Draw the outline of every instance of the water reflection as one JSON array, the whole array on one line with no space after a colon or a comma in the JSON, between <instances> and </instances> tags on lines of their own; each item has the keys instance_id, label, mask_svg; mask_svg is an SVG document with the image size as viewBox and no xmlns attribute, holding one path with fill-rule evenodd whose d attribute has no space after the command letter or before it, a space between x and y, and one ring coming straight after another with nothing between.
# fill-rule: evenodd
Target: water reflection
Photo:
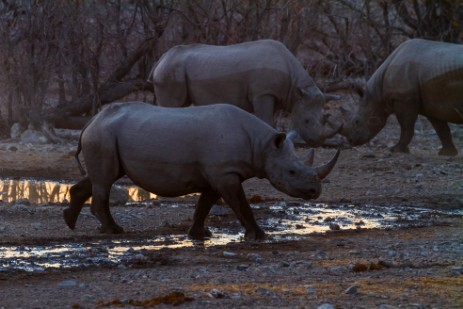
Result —
<instances>
[{"instance_id":1,"label":"water reflection","mask_svg":"<svg viewBox=\"0 0 463 309\"><path fill-rule=\"evenodd\" d=\"M19 201L26 201L32 204L53 204L62 203L69 200L69 192L70 188L73 184L54 181L19 180L1 179L0 182L0 199L5 202L12 203ZM112 189L124 192L127 196L127 202L139 202L157 198L157 196L136 186L130 186L114 185Z\"/></svg>"},{"instance_id":2,"label":"water reflection","mask_svg":"<svg viewBox=\"0 0 463 309\"><path fill-rule=\"evenodd\" d=\"M205 247L225 245L229 243L243 241L242 229L210 228L214 236L203 242L196 242L191 240L184 235L173 235L139 239L117 239L88 242L61 243L47 246L10 245L0 246L0 271L11 270L22 270L31 272L52 269L92 267L100 265L115 265L126 267L146 258L149 252L165 249L183 248L197 246ZM303 203L296 205L290 205L283 202L274 204L255 204L252 208L269 207L273 214L258 222L270 236L266 242L274 242L303 239L315 233L324 233L331 230L339 230L385 228L398 228L439 224L439 220L444 220L448 216L463 216L463 211L442 211L394 205L386 207L371 205L364 205L358 208L351 205L330 205L318 203Z\"/></svg>"}]
</instances>

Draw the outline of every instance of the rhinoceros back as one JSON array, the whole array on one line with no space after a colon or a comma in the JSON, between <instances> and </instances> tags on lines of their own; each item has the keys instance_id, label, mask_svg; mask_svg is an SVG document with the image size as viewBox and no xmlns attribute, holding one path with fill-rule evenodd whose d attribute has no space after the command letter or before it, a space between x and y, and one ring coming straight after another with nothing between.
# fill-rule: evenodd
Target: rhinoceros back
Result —
<instances>
[{"instance_id":1,"label":"rhinoceros back","mask_svg":"<svg viewBox=\"0 0 463 309\"><path fill-rule=\"evenodd\" d=\"M226 46L217 46L201 44L182 45L172 48L161 57L153 71L153 79L158 106L185 106L191 104L201 105L222 102L230 103L248 111L253 111L250 102L253 98L263 95L271 95L280 101L287 101L294 86L309 87L315 84L299 62L281 42L270 40L262 40Z\"/></svg>"}]
</instances>

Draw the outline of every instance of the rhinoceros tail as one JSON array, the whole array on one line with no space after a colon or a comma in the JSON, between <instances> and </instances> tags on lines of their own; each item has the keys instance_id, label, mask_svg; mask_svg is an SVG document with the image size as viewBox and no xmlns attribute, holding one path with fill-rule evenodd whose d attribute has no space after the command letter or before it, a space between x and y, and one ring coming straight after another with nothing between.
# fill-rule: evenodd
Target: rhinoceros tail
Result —
<instances>
[{"instance_id":1,"label":"rhinoceros tail","mask_svg":"<svg viewBox=\"0 0 463 309\"><path fill-rule=\"evenodd\" d=\"M79 137L77 148L75 155L75 158L77 162L81 175L84 176L86 175L85 169L83 167L79 159L79 155L82 149L81 141L82 135L82 134L84 131L83 129Z\"/></svg>"},{"instance_id":2,"label":"rhinoceros tail","mask_svg":"<svg viewBox=\"0 0 463 309\"><path fill-rule=\"evenodd\" d=\"M82 144L81 139L82 141L82 136L87 127L92 123L95 117L94 115L87 123L86 123L79 136L78 143L75 155L75 158L78 164L78 167L83 177L84 176L86 175L86 172L81 163L79 159L79 155L82 149Z\"/></svg>"}]
</instances>

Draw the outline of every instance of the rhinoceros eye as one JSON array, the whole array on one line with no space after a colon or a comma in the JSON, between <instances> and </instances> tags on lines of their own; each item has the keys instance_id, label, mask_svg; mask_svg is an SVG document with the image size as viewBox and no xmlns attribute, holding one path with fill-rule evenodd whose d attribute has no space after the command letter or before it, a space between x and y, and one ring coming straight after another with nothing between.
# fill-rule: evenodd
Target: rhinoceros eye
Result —
<instances>
[{"instance_id":1,"label":"rhinoceros eye","mask_svg":"<svg viewBox=\"0 0 463 309\"><path fill-rule=\"evenodd\" d=\"M310 120L308 119L306 119L304 120L305 124L309 124Z\"/></svg>"},{"instance_id":2,"label":"rhinoceros eye","mask_svg":"<svg viewBox=\"0 0 463 309\"><path fill-rule=\"evenodd\" d=\"M297 173L293 170L290 170L289 173L289 174L293 176Z\"/></svg>"}]
</instances>

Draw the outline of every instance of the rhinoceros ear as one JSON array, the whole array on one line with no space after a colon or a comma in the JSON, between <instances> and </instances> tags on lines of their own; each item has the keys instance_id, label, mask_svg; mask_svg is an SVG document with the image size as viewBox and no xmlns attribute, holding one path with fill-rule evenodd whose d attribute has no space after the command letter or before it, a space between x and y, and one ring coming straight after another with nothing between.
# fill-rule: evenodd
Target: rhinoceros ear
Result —
<instances>
[{"instance_id":1,"label":"rhinoceros ear","mask_svg":"<svg viewBox=\"0 0 463 309\"><path fill-rule=\"evenodd\" d=\"M283 133L277 133L273 138L273 144L276 149L278 149L282 147L286 138L286 135Z\"/></svg>"}]
</instances>

